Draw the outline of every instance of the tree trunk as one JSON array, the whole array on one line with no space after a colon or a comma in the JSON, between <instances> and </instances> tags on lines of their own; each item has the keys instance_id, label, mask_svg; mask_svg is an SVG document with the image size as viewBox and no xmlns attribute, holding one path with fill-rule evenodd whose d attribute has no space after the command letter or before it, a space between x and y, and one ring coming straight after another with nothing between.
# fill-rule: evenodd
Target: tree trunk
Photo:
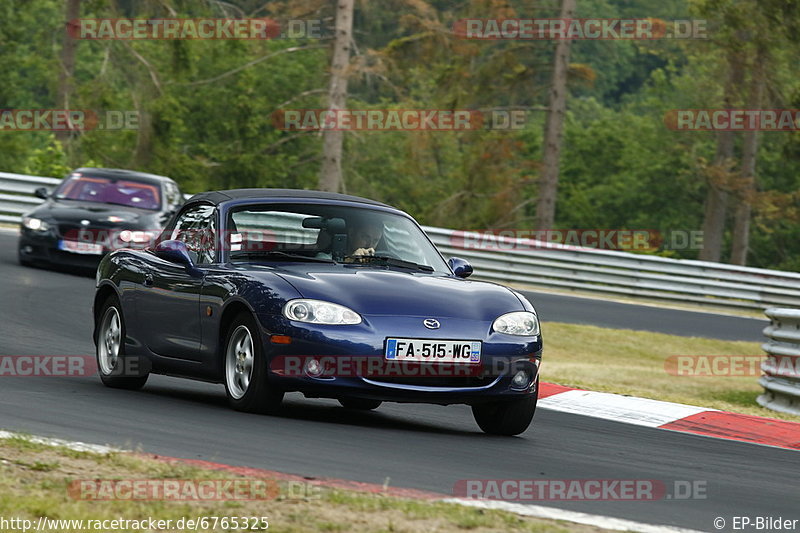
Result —
<instances>
[{"instance_id":1,"label":"tree trunk","mask_svg":"<svg viewBox=\"0 0 800 533\"><path fill-rule=\"evenodd\" d=\"M56 107L62 109L69 109L71 104L71 97L73 90L73 81L75 62L75 53L77 42L70 34L67 25L70 21L80 18L80 0L66 0L66 19L62 44L61 59L61 67L59 71L59 77L56 100ZM70 131L64 130L57 130L55 133L57 139L67 148L66 144L70 137Z\"/></svg>"},{"instance_id":2,"label":"tree trunk","mask_svg":"<svg viewBox=\"0 0 800 533\"><path fill-rule=\"evenodd\" d=\"M749 235L753 197L756 187L756 168L759 140L759 130L745 131L744 137L742 161L742 171L743 185L737 202L732 240L732 248L730 262L737 265L746 265L749 248ZM760 109L763 104L763 96L765 88L765 75L764 62L766 58L764 53L760 50L756 56L754 68L752 74L752 82L748 109Z\"/></svg>"},{"instance_id":3,"label":"tree trunk","mask_svg":"<svg viewBox=\"0 0 800 533\"><path fill-rule=\"evenodd\" d=\"M347 101L348 75L352 35L354 0L336 0L335 33L330 76L328 111L345 109ZM323 138L323 160L318 185L319 190L325 191L338 192L342 185L342 168L343 130L324 129L322 134Z\"/></svg>"},{"instance_id":4,"label":"tree trunk","mask_svg":"<svg viewBox=\"0 0 800 533\"><path fill-rule=\"evenodd\" d=\"M705 207L703 227L703 246L699 253L699 260L719 262L721 258L722 244L726 220L728 197L728 184L709 180ZM734 107L735 94L743 79L742 59L740 54L731 52L728 57L729 77L725 87L725 109L730 109ZM728 166L734 155L735 133L730 131L722 131L717 133L717 148L714 162L714 166L720 169L719 175L724 175L727 171Z\"/></svg>"},{"instance_id":5,"label":"tree trunk","mask_svg":"<svg viewBox=\"0 0 800 533\"><path fill-rule=\"evenodd\" d=\"M559 165L567 96L567 74L570 56L571 41L567 39L560 39L556 46L552 79L549 97L549 109L547 115L545 127L543 159L543 168L539 183L535 222L536 230L544 230L551 229L554 223L559 175ZM576 0L562 0L560 18L569 19L573 18L576 7Z\"/></svg>"}]
</instances>

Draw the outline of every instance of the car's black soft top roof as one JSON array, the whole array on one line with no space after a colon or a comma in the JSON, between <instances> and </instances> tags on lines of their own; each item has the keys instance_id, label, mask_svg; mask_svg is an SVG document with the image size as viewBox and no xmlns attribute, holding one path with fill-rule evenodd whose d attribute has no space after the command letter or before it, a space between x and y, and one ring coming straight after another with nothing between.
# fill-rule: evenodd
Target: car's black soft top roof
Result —
<instances>
[{"instance_id":1,"label":"car's black soft top roof","mask_svg":"<svg viewBox=\"0 0 800 533\"><path fill-rule=\"evenodd\" d=\"M161 183L165 181L175 181L168 177L142 172L129 170L88 167L81 167L71 172L70 176L76 173L96 177L114 179L127 179L149 183Z\"/></svg>"},{"instance_id":2,"label":"car's black soft top roof","mask_svg":"<svg viewBox=\"0 0 800 533\"><path fill-rule=\"evenodd\" d=\"M372 200L354 196L342 194L312 190L294 189L253 188L251 189L238 189L200 193L191 197L187 202L202 201L207 201L216 205L229 200L242 199L258 199L287 198L337 200L362 203L372 205L386 207L391 207L386 204Z\"/></svg>"}]
</instances>

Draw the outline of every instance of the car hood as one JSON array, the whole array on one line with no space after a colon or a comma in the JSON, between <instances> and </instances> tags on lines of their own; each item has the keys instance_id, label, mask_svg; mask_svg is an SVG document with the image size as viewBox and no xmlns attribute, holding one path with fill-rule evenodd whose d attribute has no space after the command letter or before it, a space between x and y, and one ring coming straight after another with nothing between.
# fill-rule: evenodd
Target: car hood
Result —
<instances>
[{"instance_id":1,"label":"car hood","mask_svg":"<svg viewBox=\"0 0 800 533\"><path fill-rule=\"evenodd\" d=\"M158 212L124 206L89 202L67 201L49 200L31 212L29 216L51 219L61 222L79 222L86 219L93 221L104 221L108 216L113 215L123 218L125 222L136 222L148 220Z\"/></svg>"},{"instance_id":2,"label":"car hood","mask_svg":"<svg viewBox=\"0 0 800 533\"><path fill-rule=\"evenodd\" d=\"M344 305L364 315L386 315L428 317L450 317L475 320L490 321L507 312L524 310L522 303L509 289L495 284L429 274L380 269L345 267L337 266L328 271L299 271L286 268L277 272L281 277L294 286L303 297L328 301Z\"/></svg>"}]
</instances>

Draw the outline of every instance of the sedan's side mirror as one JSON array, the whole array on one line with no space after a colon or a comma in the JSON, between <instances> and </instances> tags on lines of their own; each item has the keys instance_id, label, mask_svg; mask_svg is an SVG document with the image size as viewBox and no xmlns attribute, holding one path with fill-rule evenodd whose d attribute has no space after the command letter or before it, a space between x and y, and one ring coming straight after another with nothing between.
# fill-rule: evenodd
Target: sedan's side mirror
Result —
<instances>
[{"instance_id":1,"label":"sedan's side mirror","mask_svg":"<svg viewBox=\"0 0 800 533\"><path fill-rule=\"evenodd\" d=\"M453 258L448 259L448 264L455 275L460 278L466 278L473 274L473 268L467 260L455 257L451 257Z\"/></svg>"},{"instance_id":2,"label":"sedan's side mirror","mask_svg":"<svg viewBox=\"0 0 800 533\"><path fill-rule=\"evenodd\" d=\"M187 270L194 270L194 263L191 257L187 246L184 242L177 240L166 240L157 244L154 250L156 256L168 262L185 266Z\"/></svg>"},{"instance_id":3,"label":"sedan's side mirror","mask_svg":"<svg viewBox=\"0 0 800 533\"><path fill-rule=\"evenodd\" d=\"M43 187L38 187L40 188L35 189L33 195L34 193L34 196L41 199L46 200L48 199L49 195L47 188Z\"/></svg>"}]
</instances>

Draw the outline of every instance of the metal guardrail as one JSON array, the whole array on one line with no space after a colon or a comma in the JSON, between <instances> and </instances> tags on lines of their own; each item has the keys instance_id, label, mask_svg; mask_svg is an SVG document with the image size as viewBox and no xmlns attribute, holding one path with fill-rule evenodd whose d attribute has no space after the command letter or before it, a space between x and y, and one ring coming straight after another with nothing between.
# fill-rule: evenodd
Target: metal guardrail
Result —
<instances>
[{"instance_id":1,"label":"metal guardrail","mask_svg":"<svg viewBox=\"0 0 800 533\"><path fill-rule=\"evenodd\" d=\"M53 187L59 184L62 180L55 178L31 176L0 172L0 222L18 223L22 215L38 205L44 201L31 195L38 187Z\"/></svg>"},{"instance_id":2,"label":"metal guardrail","mask_svg":"<svg viewBox=\"0 0 800 533\"><path fill-rule=\"evenodd\" d=\"M534 286L595 292L599 294L643 297L668 301L687 302L742 309L764 309L772 307L800 307L800 273L787 272L689 260L681 260L625 252L574 247L532 240L492 236L490 247L485 245L481 234L433 227L423 227L437 247L447 256L457 256L469 260L475 269L475 278L504 283L516 283ZM18 222L22 214L43 201L30 195L38 186L52 187L60 183L60 179L0 173L0 222Z\"/></svg>"},{"instance_id":3,"label":"metal guardrail","mask_svg":"<svg viewBox=\"0 0 800 533\"><path fill-rule=\"evenodd\" d=\"M423 227L435 244L445 255L462 257L470 261L476 272L476 277L504 283L514 282L556 288L589 291L605 294L635 296L738 308L763 309L776 306L800 307L800 273L795 273L690 260L678 260L656 256L569 246L525 239L514 239L492 236L491 250L469 243L480 243L479 234L429 227Z\"/></svg>"},{"instance_id":4,"label":"metal guardrail","mask_svg":"<svg viewBox=\"0 0 800 533\"><path fill-rule=\"evenodd\" d=\"M759 383L764 389L764 393L757 398L758 404L773 410L800 415L800 309L788 309L772 308L765 311L772 323L763 330L769 341L762 345L762 349L768 354L768 358L762 363L761 368L765 375L760 378Z\"/></svg>"}]
</instances>

